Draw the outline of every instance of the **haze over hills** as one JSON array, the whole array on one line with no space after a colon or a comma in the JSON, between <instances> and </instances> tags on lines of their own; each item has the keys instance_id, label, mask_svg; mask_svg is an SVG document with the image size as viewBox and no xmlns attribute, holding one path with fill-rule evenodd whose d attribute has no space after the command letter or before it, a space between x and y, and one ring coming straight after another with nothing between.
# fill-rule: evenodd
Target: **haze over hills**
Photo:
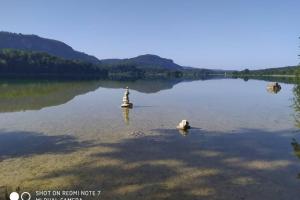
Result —
<instances>
[{"instance_id":1,"label":"haze over hills","mask_svg":"<svg viewBox=\"0 0 300 200\"><path fill-rule=\"evenodd\" d=\"M86 62L97 63L101 62L95 57L75 50L71 47L63 42L51 39L43 38L36 35L27 35L7 32L1 31L0 34L0 49L7 49L5 48L32 51L45 52L51 55L56 56L67 59L84 61Z\"/></svg>"}]
</instances>

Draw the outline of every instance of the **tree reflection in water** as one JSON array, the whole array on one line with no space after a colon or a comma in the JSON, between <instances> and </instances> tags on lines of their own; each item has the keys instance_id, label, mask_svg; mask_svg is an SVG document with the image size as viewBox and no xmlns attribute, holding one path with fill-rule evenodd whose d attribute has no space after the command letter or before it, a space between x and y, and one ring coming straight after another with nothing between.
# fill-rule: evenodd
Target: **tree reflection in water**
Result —
<instances>
[{"instance_id":1,"label":"tree reflection in water","mask_svg":"<svg viewBox=\"0 0 300 200\"><path fill-rule=\"evenodd\" d=\"M293 89L293 95L294 93L293 102L294 113L295 125L296 127L300 128L300 84L296 84Z\"/></svg>"},{"instance_id":2,"label":"tree reflection in water","mask_svg":"<svg viewBox=\"0 0 300 200\"><path fill-rule=\"evenodd\" d=\"M293 92L294 95L293 100L294 116L295 122L295 126L298 128L300 128L300 84L298 83L294 85ZM296 139L294 138L293 137L291 144L293 148L295 154L300 160L300 145ZM297 178L299 178L300 180L300 173L298 173Z\"/></svg>"},{"instance_id":3,"label":"tree reflection in water","mask_svg":"<svg viewBox=\"0 0 300 200\"><path fill-rule=\"evenodd\" d=\"M300 159L300 145L295 138L293 138L291 144L293 147L295 155ZM299 172L297 178L299 178L300 180L300 174Z\"/></svg>"}]
</instances>

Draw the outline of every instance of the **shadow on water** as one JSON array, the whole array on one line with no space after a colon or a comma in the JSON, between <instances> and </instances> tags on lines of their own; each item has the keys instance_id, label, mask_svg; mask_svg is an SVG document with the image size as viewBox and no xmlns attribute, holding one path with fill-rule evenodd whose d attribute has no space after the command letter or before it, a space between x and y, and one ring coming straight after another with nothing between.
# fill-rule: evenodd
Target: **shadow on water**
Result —
<instances>
[{"instance_id":1,"label":"shadow on water","mask_svg":"<svg viewBox=\"0 0 300 200\"><path fill-rule=\"evenodd\" d=\"M205 199L290 199L298 199L300 195L300 181L296 178L300 165L291 153L292 149L290 145L291 136L286 131L274 132L268 132L260 130L243 129L231 134L227 133L208 132L200 129L191 129L188 136L183 137L174 129L156 129L151 131L157 134L125 139L118 143L103 143L97 144L98 150L90 155L87 162L35 178L37 180L49 180L64 176L76 177L76 183L69 188L99 189L103 190L101 197L105 199L180 199L188 200ZM103 147L107 151L100 151Z\"/></svg>"},{"instance_id":2,"label":"shadow on water","mask_svg":"<svg viewBox=\"0 0 300 200\"><path fill-rule=\"evenodd\" d=\"M274 131L251 129L237 130L231 133L209 132L195 127L183 136L176 129L153 129L149 135L143 134L116 142L104 143L81 142L70 136L48 136L41 133L21 132L0 132L0 159L19 158L35 155L54 154L64 154L67 162L68 154L81 149L88 151L93 148L92 153L85 158L85 162L80 163L61 169L55 170L45 174L33 177L31 181L52 181L60 177L74 177L75 181L70 182L66 180L64 186L56 186L60 189L68 188L75 189L102 189L101 199L146 199L182 199L186 200L205 199L231 199L235 200L248 199L254 200L267 199L286 199L293 200L299 199L300 193L299 188L300 184L299 177L300 164L292 152L299 158L299 144L296 139L290 140L295 136L290 134L290 130ZM295 86L295 113L300 113L300 91L299 86ZM129 121L129 110L123 110L124 122Z\"/></svg>"},{"instance_id":3,"label":"shadow on water","mask_svg":"<svg viewBox=\"0 0 300 200\"><path fill-rule=\"evenodd\" d=\"M93 143L88 141L78 141L75 137L67 135L49 136L42 133L21 131L11 131L7 132L3 130L0 130L0 164L9 159L31 158L35 156L52 155L61 155L59 154L67 155L74 152L87 148L93 147ZM17 185L4 185L0 177L0 200L10 200L9 195L12 191L22 191L22 185L20 188L21 182ZM21 164L18 170L22 171L23 167ZM4 177L3 176L0 170L0 176ZM12 171L11 173L16 173ZM25 176L27 174L22 174Z\"/></svg>"},{"instance_id":4,"label":"shadow on water","mask_svg":"<svg viewBox=\"0 0 300 200\"><path fill-rule=\"evenodd\" d=\"M75 137L67 135L52 136L48 136L41 133L29 132L22 132L18 131L14 132L10 132L0 131L0 161L9 158L23 157L27 157L35 155L47 154L51 153L52 154L66 154L74 151L80 149L90 147L93 145L89 142L81 142L77 141Z\"/></svg>"}]
</instances>

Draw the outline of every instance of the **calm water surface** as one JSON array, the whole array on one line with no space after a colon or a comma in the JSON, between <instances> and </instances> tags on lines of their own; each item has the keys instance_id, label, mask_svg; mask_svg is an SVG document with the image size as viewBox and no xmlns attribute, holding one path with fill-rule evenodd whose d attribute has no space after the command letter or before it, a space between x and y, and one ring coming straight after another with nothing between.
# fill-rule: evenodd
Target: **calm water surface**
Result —
<instances>
[{"instance_id":1,"label":"calm water surface","mask_svg":"<svg viewBox=\"0 0 300 200\"><path fill-rule=\"evenodd\" d=\"M255 80L246 81L234 79L214 79L203 81L181 82L174 80L143 80L128 82L102 81L67 81L63 82L45 81L0 81L0 194L7 186L9 190L19 187L23 190L34 191L40 189L101 189L103 199L285 199L300 199L300 136L299 132L300 90L298 85L281 83L282 89L276 95L266 90L267 82ZM133 109L121 109L120 105L126 85L130 88L130 99L134 105ZM187 133L180 132L174 128L183 119L188 119L193 128Z\"/></svg>"}]
</instances>

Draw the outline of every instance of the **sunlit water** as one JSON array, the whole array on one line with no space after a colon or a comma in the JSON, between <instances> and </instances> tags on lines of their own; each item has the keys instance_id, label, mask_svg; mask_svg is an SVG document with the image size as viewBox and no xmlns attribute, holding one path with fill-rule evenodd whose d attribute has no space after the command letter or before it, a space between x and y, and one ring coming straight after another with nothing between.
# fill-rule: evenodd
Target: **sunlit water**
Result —
<instances>
[{"instance_id":1,"label":"sunlit water","mask_svg":"<svg viewBox=\"0 0 300 200\"><path fill-rule=\"evenodd\" d=\"M184 82L161 80L126 82L103 81L61 82L25 82L19 83L7 81L1 82L0 117L0 190L6 186L12 189L18 187L33 191L38 189L77 188L91 189L100 188L104 199L199 199L203 198L212 199L300 199L300 161L298 157L300 149L300 137L297 118L298 111L295 107L298 97L294 90L295 85L281 83L282 90L276 94L266 91L267 82L255 80L246 81L235 79L215 79L213 80ZM128 85L130 89L130 100L134 105L132 109L120 109L124 88ZM192 129L185 133L176 130L176 126L184 118L190 122Z\"/></svg>"}]
</instances>

